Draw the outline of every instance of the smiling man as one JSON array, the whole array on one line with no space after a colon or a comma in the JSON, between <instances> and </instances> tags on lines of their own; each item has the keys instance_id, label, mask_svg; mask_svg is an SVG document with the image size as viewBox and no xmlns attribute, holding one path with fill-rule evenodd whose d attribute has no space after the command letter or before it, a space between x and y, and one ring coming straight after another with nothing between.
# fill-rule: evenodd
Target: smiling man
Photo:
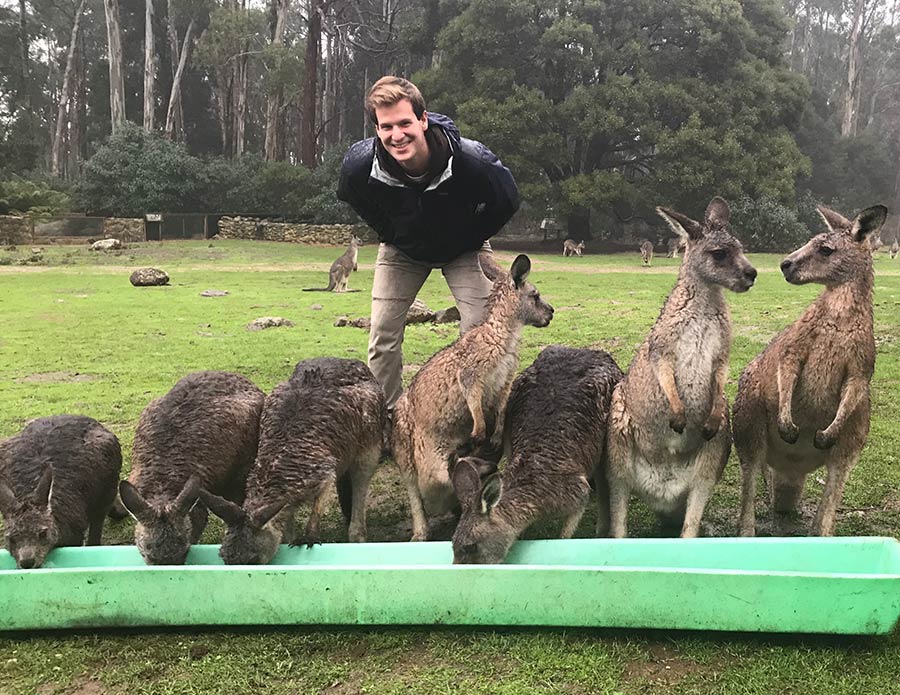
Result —
<instances>
[{"instance_id":1,"label":"smiling man","mask_svg":"<svg viewBox=\"0 0 900 695\"><path fill-rule=\"evenodd\" d=\"M378 80L368 92L364 106L377 136L355 143L347 152L342 167L337 197L349 203L377 234L381 242L375 267L368 355L369 366L384 389L388 407L392 409L401 392L402 350L406 313L431 271L440 268L454 297L461 316L460 333L464 333L482 320L491 285L480 265L478 252L490 252L489 238L498 232L519 207L518 190L510 172L491 151L479 142L461 137L456 125L446 116L426 112L423 97L415 85L401 77L387 76Z\"/></svg>"}]
</instances>

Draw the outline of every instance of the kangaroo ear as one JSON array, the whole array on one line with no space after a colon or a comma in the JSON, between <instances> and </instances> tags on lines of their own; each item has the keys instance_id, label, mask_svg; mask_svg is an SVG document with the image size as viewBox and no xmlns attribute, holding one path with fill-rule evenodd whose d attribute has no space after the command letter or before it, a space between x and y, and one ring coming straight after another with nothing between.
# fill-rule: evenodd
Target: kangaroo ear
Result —
<instances>
[{"instance_id":1,"label":"kangaroo ear","mask_svg":"<svg viewBox=\"0 0 900 695\"><path fill-rule=\"evenodd\" d=\"M502 481L499 473L495 473L487 478L482 485L481 494L481 510L482 514L488 514L499 502L502 496Z\"/></svg>"},{"instance_id":2,"label":"kangaroo ear","mask_svg":"<svg viewBox=\"0 0 900 695\"><path fill-rule=\"evenodd\" d=\"M867 237L881 228L885 221L888 211L886 207L882 205L876 205L867 208L860 212L854 220L852 224L851 233L855 241L860 242L864 241Z\"/></svg>"},{"instance_id":3,"label":"kangaroo ear","mask_svg":"<svg viewBox=\"0 0 900 695\"><path fill-rule=\"evenodd\" d=\"M199 498L199 491L201 487L201 481L199 476L192 475L185 484L185 485L171 506L171 510L182 515L188 513L197 502Z\"/></svg>"},{"instance_id":4,"label":"kangaroo ear","mask_svg":"<svg viewBox=\"0 0 900 695\"><path fill-rule=\"evenodd\" d=\"M128 513L137 521L141 523L147 524L155 520L158 516L155 510L150 506L133 485L126 480L122 480L119 485L119 492L122 503Z\"/></svg>"},{"instance_id":5,"label":"kangaroo ear","mask_svg":"<svg viewBox=\"0 0 900 695\"><path fill-rule=\"evenodd\" d=\"M516 288L520 288L527 278L531 269L531 263L529 257L523 254L519 254L516 258L511 266L510 275Z\"/></svg>"},{"instance_id":6,"label":"kangaroo ear","mask_svg":"<svg viewBox=\"0 0 900 695\"><path fill-rule=\"evenodd\" d=\"M202 488L198 491L200 499L207 508L214 514L223 520L227 525L232 526L238 525L246 520L247 516L246 512L238 505L219 496L213 494Z\"/></svg>"},{"instance_id":7,"label":"kangaroo ear","mask_svg":"<svg viewBox=\"0 0 900 695\"><path fill-rule=\"evenodd\" d=\"M33 500L36 506L43 508L48 506L51 495L53 480L53 473L51 465L46 465L33 494Z\"/></svg>"},{"instance_id":8,"label":"kangaroo ear","mask_svg":"<svg viewBox=\"0 0 900 695\"><path fill-rule=\"evenodd\" d=\"M727 202L723 198L716 196L710 202L705 212L704 221L708 226L722 226L728 222L730 215L730 209Z\"/></svg>"},{"instance_id":9,"label":"kangaroo ear","mask_svg":"<svg viewBox=\"0 0 900 695\"><path fill-rule=\"evenodd\" d=\"M661 207L657 207L656 212L670 227L678 236L685 240L690 239L696 240L702 238L702 226L694 220L669 208Z\"/></svg>"},{"instance_id":10,"label":"kangaroo ear","mask_svg":"<svg viewBox=\"0 0 900 695\"><path fill-rule=\"evenodd\" d=\"M0 480L0 513L5 517L10 516L16 508L17 504L15 495L9 486L4 481Z\"/></svg>"},{"instance_id":11,"label":"kangaroo ear","mask_svg":"<svg viewBox=\"0 0 900 695\"><path fill-rule=\"evenodd\" d=\"M461 504L465 507L470 507L474 501L480 489L481 481L477 470L471 463L469 459L464 459L457 462L451 470L451 482L455 493Z\"/></svg>"},{"instance_id":12,"label":"kangaroo ear","mask_svg":"<svg viewBox=\"0 0 900 695\"><path fill-rule=\"evenodd\" d=\"M287 505L288 500L284 499L270 504L250 515L249 519L251 524L258 529L264 526Z\"/></svg>"},{"instance_id":13,"label":"kangaroo ear","mask_svg":"<svg viewBox=\"0 0 900 695\"><path fill-rule=\"evenodd\" d=\"M846 218L840 214L824 206L818 206L817 211L830 231L836 231L845 230L851 227L851 222Z\"/></svg>"}]
</instances>

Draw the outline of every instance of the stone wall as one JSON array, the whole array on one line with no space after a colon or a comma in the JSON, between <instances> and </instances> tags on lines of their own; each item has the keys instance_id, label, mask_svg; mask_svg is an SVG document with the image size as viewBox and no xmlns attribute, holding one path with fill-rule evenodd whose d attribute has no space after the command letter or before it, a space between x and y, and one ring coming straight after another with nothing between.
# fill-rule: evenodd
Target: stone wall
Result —
<instances>
[{"instance_id":1,"label":"stone wall","mask_svg":"<svg viewBox=\"0 0 900 695\"><path fill-rule=\"evenodd\" d=\"M0 215L0 244L6 245L30 244L32 239L30 220L24 217Z\"/></svg>"},{"instance_id":2,"label":"stone wall","mask_svg":"<svg viewBox=\"0 0 900 695\"><path fill-rule=\"evenodd\" d=\"M225 239L248 239L313 244L324 244L345 245L349 243L351 235L355 235L367 242L377 241L376 235L366 225L324 225L274 222L252 218L230 217L221 217L218 226L218 237Z\"/></svg>"},{"instance_id":3,"label":"stone wall","mask_svg":"<svg viewBox=\"0 0 900 695\"><path fill-rule=\"evenodd\" d=\"M140 218L105 218L103 224L103 230L104 238L115 238L125 243L140 242L145 240L144 220Z\"/></svg>"}]
</instances>

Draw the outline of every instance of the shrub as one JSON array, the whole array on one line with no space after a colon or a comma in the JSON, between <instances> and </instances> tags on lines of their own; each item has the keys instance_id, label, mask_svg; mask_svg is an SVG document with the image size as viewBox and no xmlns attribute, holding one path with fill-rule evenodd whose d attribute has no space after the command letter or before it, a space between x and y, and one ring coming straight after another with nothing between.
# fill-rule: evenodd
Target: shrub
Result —
<instances>
[{"instance_id":1,"label":"shrub","mask_svg":"<svg viewBox=\"0 0 900 695\"><path fill-rule=\"evenodd\" d=\"M808 229L799 222L795 211L770 198L751 199L745 196L740 198L731 205L731 223L733 229L748 251L757 252L786 252L794 249L806 242L810 235Z\"/></svg>"}]
</instances>

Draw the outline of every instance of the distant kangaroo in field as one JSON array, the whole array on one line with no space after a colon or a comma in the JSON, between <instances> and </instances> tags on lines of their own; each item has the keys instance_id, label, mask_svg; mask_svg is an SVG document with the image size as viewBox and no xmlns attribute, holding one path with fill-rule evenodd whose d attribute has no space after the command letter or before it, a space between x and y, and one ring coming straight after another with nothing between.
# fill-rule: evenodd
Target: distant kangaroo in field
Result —
<instances>
[{"instance_id":1,"label":"distant kangaroo in field","mask_svg":"<svg viewBox=\"0 0 900 695\"><path fill-rule=\"evenodd\" d=\"M776 336L765 350L748 365L741 376L734 408L734 436L743 476L740 535L755 536L755 496L757 476L765 469L769 483L772 510L779 513L795 510L809 472L825 465L827 472L826 486L811 530L817 535L832 535L836 511L852 468L856 465L868 433L870 421L870 381L874 370L876 350L873 325L873 258L866 238L880 230L888 210L879 205L862 210L852 222L826 207L817 208L829 229L786 257L780 265L785 278L791 284L821 283L827 287L797 320Z\"/></svg>"},{"instance_id":2,"label":"distant kangaroo in field","mask_svg":"<svg viewBox=\"0 0 900 695\"><path fill-rule=\"evenodd\" d=\"M572 255L581 256L585 248L585 243L582 239L577 245L572 239L565 239L563 247L563 255L567 257Z\"/></svg>"},{"instance_id":3,"label":"distant kangaroo in field","mask_svg":"<svg viewBox=\"0 0 900 695\"><path fill-rule=\"evenodd\" d=\"M890 248L890 258L894 260L900 251L900 242L896 237Z\"/></svg>"},{"instance_id":4,"label":"distant kangaroo in field","mask_svg":"<svg viewBox=\"0 0 900 695\"><path fill-rule=\"evenodd\" d=\"M489 298L484 321L459 338L456 342L434 355L417 374L396 405L392 438L394 459L405 481L410 501L414 541L427 541L428 529L426 513L436 515L450 511L458 504L447 468L451 454L461 447L471 446L476 449L490 442L492 449L500 451L506 404L517 368L519 344L524 326L546 327L553 317L553 308L542 299L534 286L526 281L531 265L528 256L518 255L509 272L498 275Z\"/></svg>"},{"instance_id":5,"label":"distant kangaroo in field","mask_svg":"<svg viewBox=\"0 0 900 695\"><path fill-rule=\"evenodd\" d=\"M731 323L723 289L745 293L754 283L757 273L745 256L740 242L729 231L729 207L723 199L715 196L707 208L701 224L673 210L657 207L657 212L687 244L678 279L646 341L639 348L626 375L613 392L607 435L611 536L625 538L629 495L634 490L666 523L681 526L681 537L697 537L706 503L725 466L730 451L731 438L724 387L728 372L728 361L731 339Z\"/></svg>"},{"instance_id":6,"label":"distant kangaroo in field","mask_svg":"<svg viewBox=\"0 0 900 695\"><path fill-rule=\"evenodd\" d=\"M348 287L350 272L358 270L358 249L362 242L359 238L353 235L349 246L345 252L332 263L329 273L329 285L325 288L304 288L303 291L331 291L339 293L350 292L355 292L360 290L350 290Z\"/></svg>"},{"instance_id":7,"label":"distant kangaroo in field","mask_svg":"<svg viewBox=\"0 0 900 695\"><path fill-rule=\"evenodd\" d=\"M654 251L652 242L645 240L640 246L640 252L643 265L649 266L652 264L653 252Z\"/></svg>"},{"instance_id":8,"label":"distant kangaroo in field","mask_svg":"<svg viewBox=\"0 0 900 695\"><path fill-rule=\"evenodd\" d=\"M679 252L684 249L684 242L678 237L674 237L669 240L667 246L667 258L679 258Z\"/></svg>"}]
</instances>

